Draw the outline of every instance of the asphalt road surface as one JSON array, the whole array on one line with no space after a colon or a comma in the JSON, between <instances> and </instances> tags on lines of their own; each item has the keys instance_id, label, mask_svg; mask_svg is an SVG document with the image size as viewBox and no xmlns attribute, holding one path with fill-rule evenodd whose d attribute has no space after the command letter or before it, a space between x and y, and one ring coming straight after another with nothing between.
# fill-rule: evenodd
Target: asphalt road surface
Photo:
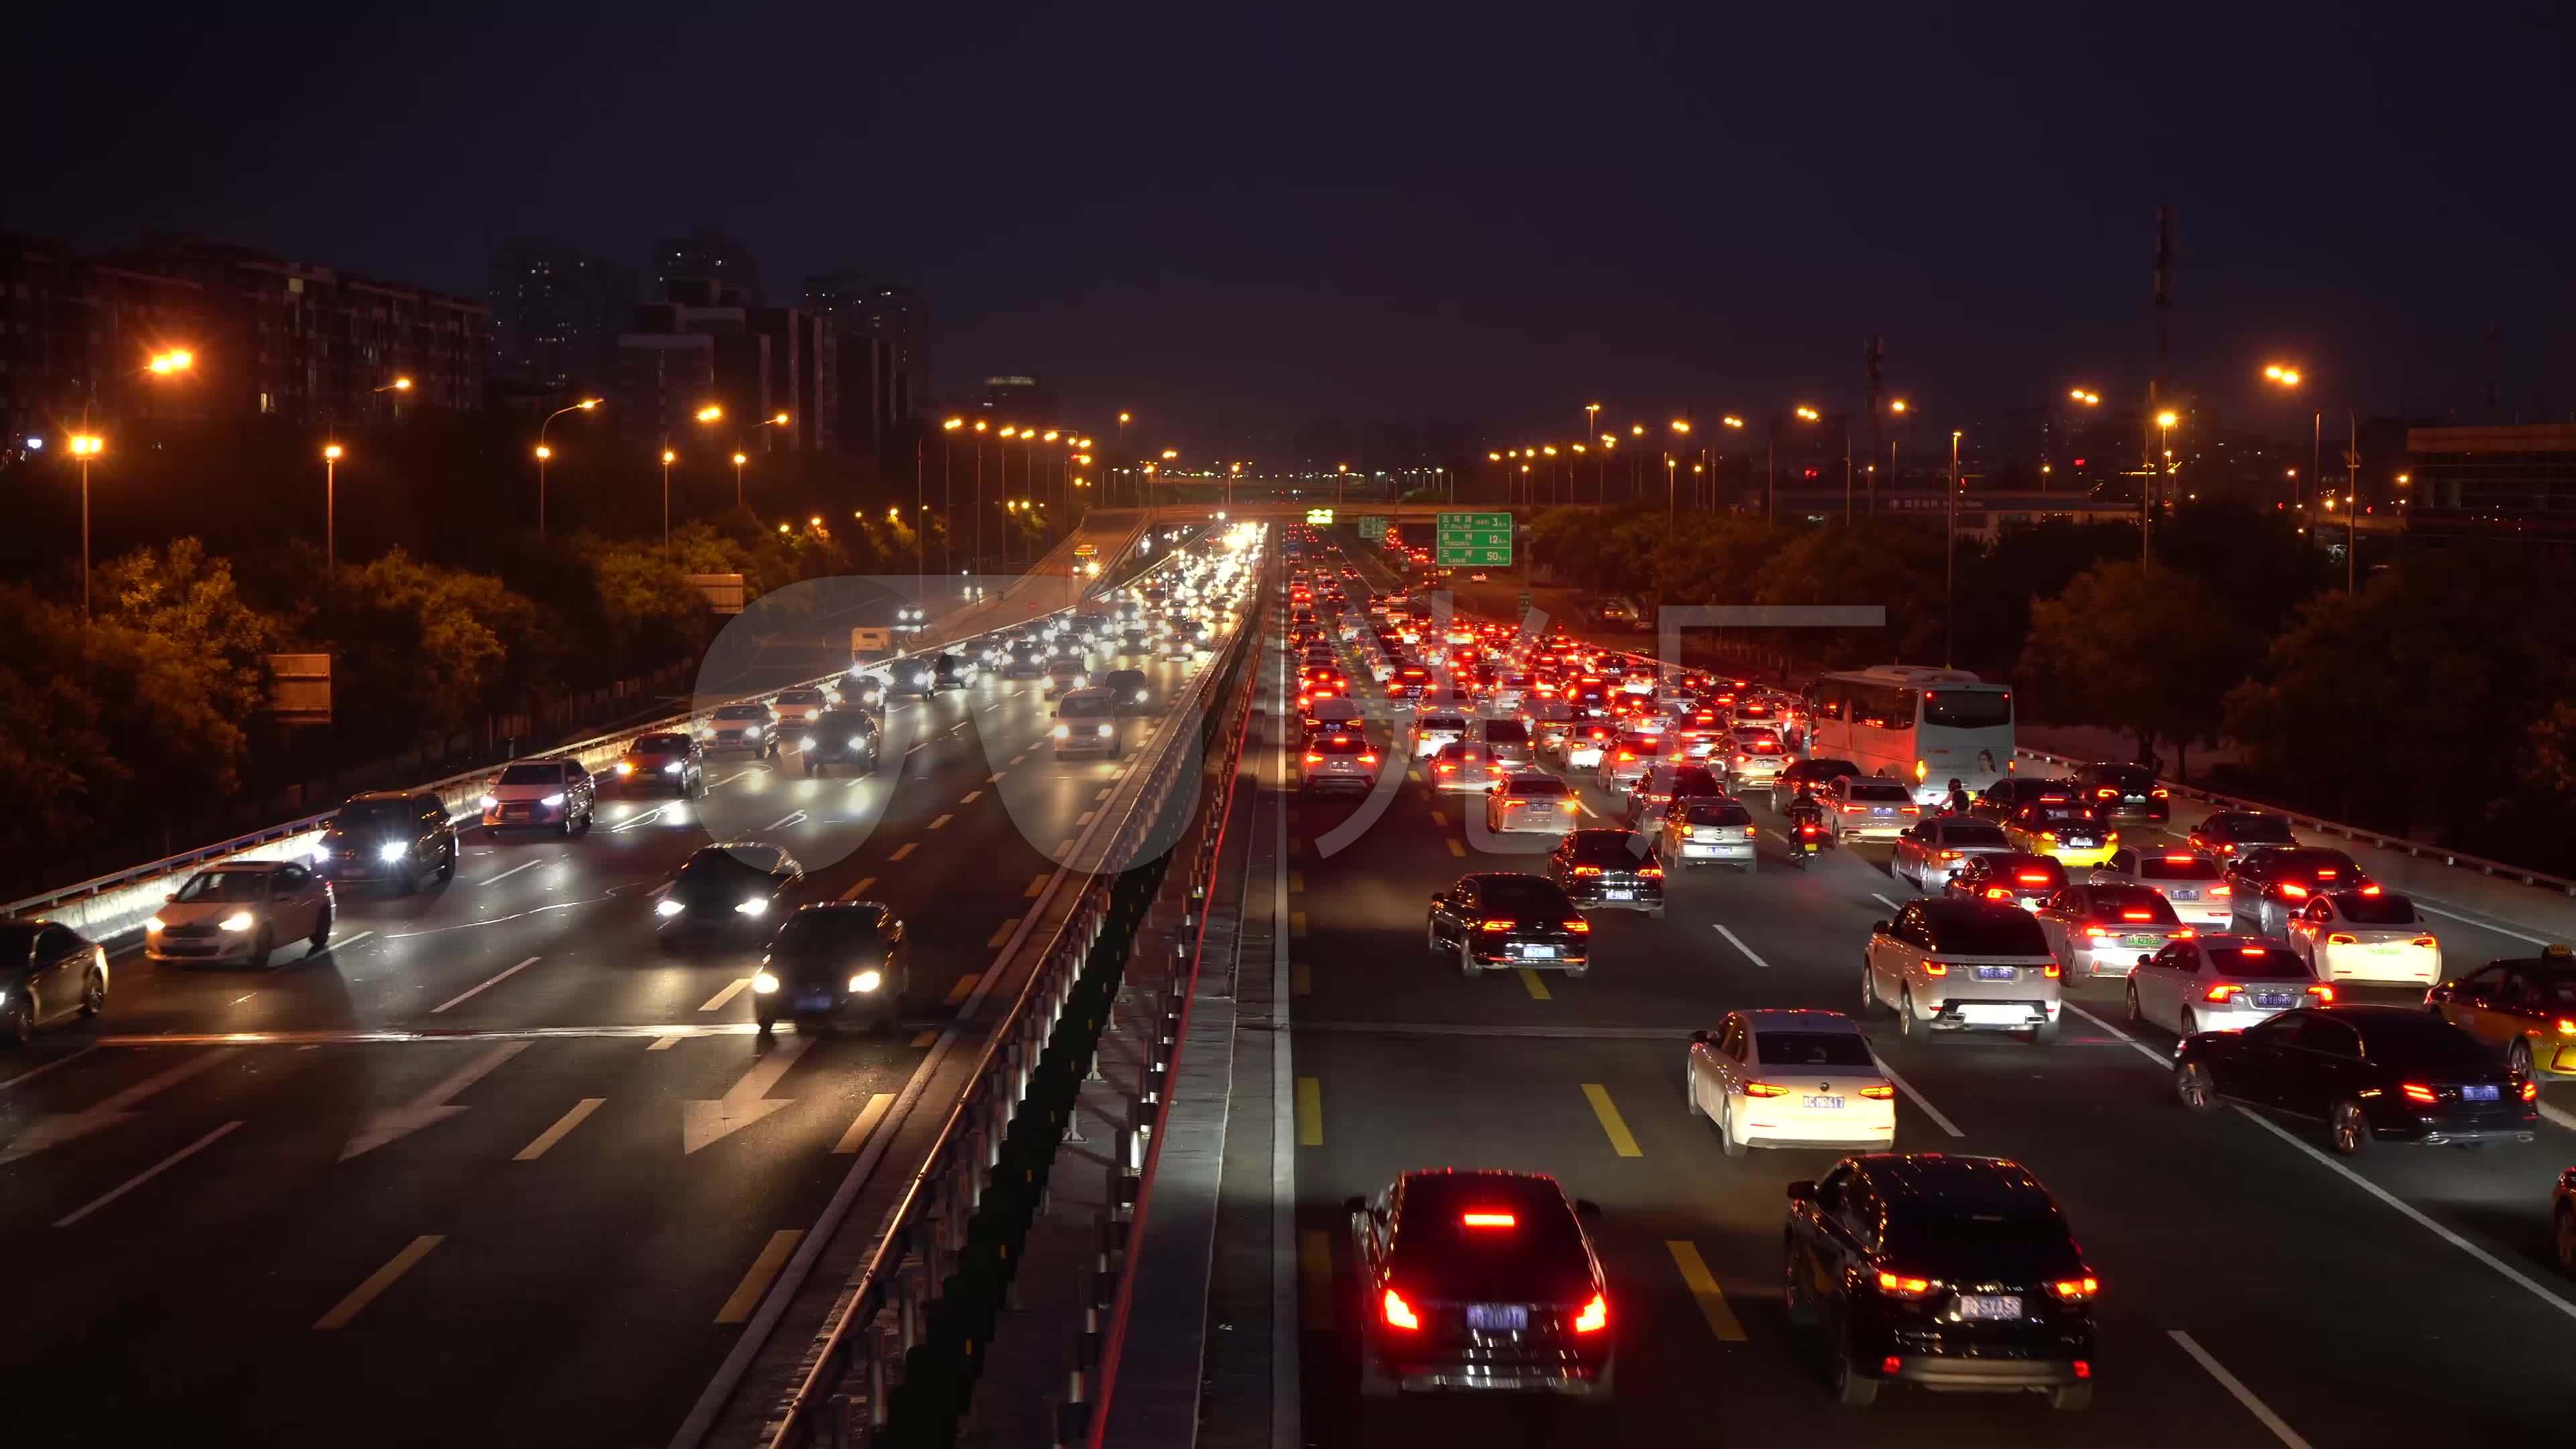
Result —
<instances>
[{"instance_id":1,"label":"asphalt road surface","mask_svg":"<svg viewBox=\"0 0 2576 1449\"><path fill-rule=\"evenodd\" d=\"M660 1445L667 1441L862 1145L1124 769L1124 761L1055 761L1040 681L994 679L892 709L880 773L809 780L758 759L711 759L708 797L688 804L603 798L595 829L577 839L467 832L455 880L407 899L345 889L330 949L283 948L267 972L114 961L110 1006L97 1027L55 1032L0 1062L0 1226L11 1304L0 1333L10 1443L169 1442ZM652 893L709 836L777 841L808 870L798 899L879 898L909 923L916 993L901 1029L885 1036L757 1037L749 982L761 935L673 949L657 930ZM1145 670L1158 707L1123 727L1132 754L1165 720L1160 707L1202 663L1119 661Z\"/></svg>"},{"instance_id":2,"label":"asphalt road surface","mask_svg":"<svg viewBox=\"0 0 2576 1449\"><path fill-rule=\"evenodd\" d=\"M2045 1048L1998 1036L1901 1043L1888 1016L1864 1018L1878 1053L1901 1083L1897 1149L2018 1158L2055 1192L2103 1280L2097 1399L2089 1415L2056 1415L2034 1396L1947 1396L1895 1387L1865 1414L1834 1406L1817 1356L1788 1330L1780 1305L1785 1184L1822 1175L1835 1153L1775 1149L1724 1159L1712 1125L1685 1113L1686 1036L1737 1007L1857 1008L1861 953L1871 925L1913 892L1886 874L1887 846L1857 845L1792 868L1767 805L1759 870L1701 867L1670 879L1666 916L1597 911L1587 979L1513 970L1470 981L1424 949L1427 898L1470 870L1539 869L1553 838L1486 836L1477 798L1430 794L1418 769L1380 807L1346 798L1292 802L1293 1041L1304 1439L1318 1445L1682 1443L1754 1434L1764 1443L2376 1445L2429 1434L2476 1443L2563 1426L2570 1403L2559 1366L2576 1346L2576 1300L2549 1257L2548 1189L2571 1155L2569 1087L2551 1087L2540 1142L2473 1152L2389 1144L2351 1163L2330 1156L2319 1124L2228 1109L2198 1118L2174 1102L2165 1033L2125 1031L2117 981L2076 986L2062 1040ZM1355 1392L1353 1267L1341 1202L1421 1165L1544 1170L1606 1210L1598 1226L1620 1359L1617 1402L1601 1407L1457 1397L1361 1406ZM2440 934L2452 963L2531 952L2530 940L2452 921ZM1596 818L1614 807L1584 774L1583 796ZM2347 999L2410 1000L2360 987Z\"/></svg>"}]
</instances>

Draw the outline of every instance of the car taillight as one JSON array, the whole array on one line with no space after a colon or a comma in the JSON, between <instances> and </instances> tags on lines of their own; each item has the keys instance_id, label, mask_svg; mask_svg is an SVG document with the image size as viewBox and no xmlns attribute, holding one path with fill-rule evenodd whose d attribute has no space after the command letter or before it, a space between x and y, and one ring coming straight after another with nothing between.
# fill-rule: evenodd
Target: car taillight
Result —
<instances>
[{"instance_id":1,"label":"car taillight","mask_svg":"<svg viewBox=\"0 0 2576 1449\"><path fill-rule=\"evenodd\" d=\"M1861 804L1847 803L1839 807L1843 813L1855 813L1867 808Z\"/></svg>"},{"instance_id":2,"label":"car taillight","mask_svg":"<svg viewBox=\"0 0 2576 1449\"><path fill-rule=\"evenodd\" d=\"M1310 752L1305 755L1305 763L1321 763L1324 757L1320 753Z\"/></svg>"},{"instance_id":3,"label":"car taillight","mask_svg":"<svg viewBox=\"0 0 2576 1449\"><path fill-rule=\"evenodd\" d=\"M1390 1328L1413 1330L1420 1328L1419 1318L1396 1290L1389 1288L1383 1292L1381 1304L1383 1322Z\"/></svg>"},{"instance_id":4,"label":"car taillight","mask_svg":"<svg viewBox=\"0 0 2576 1449\"><path fill-rule=\"evenodd\" d=\"M2082 1277L2051 1281L2049 1287L2051 1294L2064 1302L2081 1302L2095 1297L2099 1290L2098 1278L2088 1274Z\"/></svg>"},{"instance_id":5,"label":"car taillight","mask_svg":"<svg viewBox=\"0 0 2576 1449\"><path fill-rule=\"evenodd\" d=\"M1486 919L1479 922L1479 929L1484 932L1497 933L1514 929L1518 923L1512 919Z\"/></svg>"},{"instance_id":6,"label":"car taillight","mask_svg":"<svg viewBox=\"0 0 2576 1449\"><path fill-rule=\"evenodd\" d=\"M1588 934L1591 929L1589 922L1578 917L1561 922L1563 929L1576 934Z\"/></svg>"},{"instance_id":7,"label":"car taillight","mask_svg":"<svg viewBox=\"0 0 2576 1449\"><path fill-rule=\"evenodd\" d=\"M2026 872L2017 872L2016 879L2020 884L2043 885L2049 883L2049 877L2046 873Z\"/></svg>"},{"instance_id":8,"label":"car taillight","mask_svg":"<svg viewBox=\"0 0 2576 1449\"><path fill-rule=\"evenodd\" d=\"M1605 1295L1596 1293L1578 1312L1574 1320L1574 1331L1580 1334L1598 1332L1607 1327L1607 1308Z\"/></svg>"},{"instance_id":9,"label":"car taillight","mask_svg":"<svg viewBox=\"0 0 2576 1449\"><path fill-rule=\"evenodd\" d=\"M2096 925L2089 925L2084 928L2084 935L2089 938L2106 938L2112 934L2109 928Z\"/></svg>"},{"instance_id":10,"label":"car taillight","mask_svg":"<svg viewBox=\"0 0 2576 1449\"><path fill-rule=\"evenodd\" d=\"M2118 792L2110 788L2099 788L2096 793L2098 798L2107 800L2115 797Z\"/></svg>"},{"instance_id":11,"label":"car taillight","mask_svg":"<svg viewBox=\"0 0 2576 1449\"><path fill-rule=\"evenodd\" d=\"M2151 792L2152 797L2158 799L2167 799L2170 795L2169 789L2162 787L2156 787Z\"/></svg>"},{"instance_id":12,"label":"car taillight","mask_svg":"<svg viewBox=\"0 0 2576 1449\"><path fill-rule=\"evenodd\" d=\"M2229 1001L2243 990L2242 985L2222 983L2209 986L2204 993L2204 1000L2212 1002L2224 1003Z\"/></svg>"},{"instance_id":13,"label":"car taillight","mask_svg":"<svg viewBox=\"0 0 2576 1449\"><path fill-rule=\"evenodd\" d=\"M2309 893L2307 888L2295 882L2279 882L2279 891L2285 897L2291 899L2304 899Z\"/></svg>"},{"instance_id":14,"label":"car taillight","mask_svg":"<svg viewBox=\"0 0 2576 1449\"><path fill-rule=\"evenodd\" d=\"M2211 898L2228 897L2232 895L2232 888L2223 884L2210 887L2207 893Z\"/></svg>"},{"instance_id":15,"label":"car taillight","mask_svg":"<svg viewBox=\"0 0 2576 1449\"><path fill-rule=\"evenodd\" d=\"M2538 1094L2537 1082L2526 1080L2520 1084L2520 1099L2526 1102L2535 1101Z\"/></svg>"},{"instance_id":16,"label":"car taillight","mask_svg":"<svg viewBox=\"0 0 2576 1449\"><path fill-rule=\"evenodd\" d=\"M2331 985L2317 984L2306 987L2306 993L2315 999L2319 1005L2331 1004L2337 997Z\"/></svg>"},{"instance_id":17,"label":"car taillight","mask_svg":"<svg viewBox=\"0 0 2576 1449\"><path fill-rule=\"evenodd\" d=\"M2012 898L2013 894L2009 889L2002 887L1990 887L1984 892L1987 898L1993 900L2008 900Z\"/></svg>"},{"instance_id":18,"label":"car taillight","mask_svg":"<svg viewBox=\"0 0 2576 1449\"><path fill-rule=\"evenodd\" d=\"M1489 1211L1469 1211L1461 1214L1461 1225L1472 1228L1511 1228L1516 1226L1516 1215L1509 1212Z\"/></svg>"},{"instance_id":19,"label":"car taillight","mask_svg":"<svg viewBox=\"0 0 2576 1449\"><path fill-rule=\"evenodd\" d=\"M2426 935L2413 938L2410 944L2417 947L2430 949L2437 946L2436 938Z\"/></svg>"},{"instance_id":20,"label":"car taillight","mask_svg":"<svg viewBox=\"0 0 2576 1449\"><path fill-rule=\"evenodd\" d=\"M1436 766L1437 771L1441 773L1453 773L1455 769L1454 765L1446 763L1441 763Z\"/></svg>"},{"instance_id":21,"label":"car taillight","mask_svg":"<svg viewBox=\"0 0 2576 1449\"><path fill-rule=\"evenodd\" d=\"M1359 757L1359 762L1365 765L1373 765L1378 763L1377 757L1372 753L1364 754Z\"/></svg>"},{"instance_id":22,"label":"car taillight","mask_svg":"<svg viewBox=\"0 0 2576 1449\"><path fill-rule=\"evenodd\" d=\"M2430 1085L2415 1083L2406 1083L2401 1085L2401 1092L2407 1100L2427 1104L2436 1102L2437 1098L2436 1094Z\"/></svg>"},{"instance_id":23,"label":"car taillight","mask_svg":"<svg viewBox=\"0 0 2576 1449\"><path fill-rule=\"evenodd\" d=\"M1862 1087L1858 1094L1865 1099L1874 1100L1883 1100L1892 1099L1895 1090L1892 1086L1883 1084Z\"/></svg>"},{"instance_id":24,"label":"car taillight","mask_svg":"<svg viewBox=\"0 0 2576 1449\"><path fill-rule=\"evenodd\" d=\"M1950 968L1948 963L1936 960L1926 960L1922 964L1924 970L1927 975L1934 976L1946 975Z\"/></svg>"},{"instance_id":25,"label":"car taillight","mask_svg":"<svg viewBox=\"0 0 2576 1449\"><path fill-rule=\"evenodd\" d=\"M1938 858L1942 860L1954 860L1963 858L1964 852L1957 850L1945 850L1939 852Z\"/></svg>"},{"instance_id":26,"label":"car taillight","mask_svg":"<svg viewBox=\"0 0 2576 1449\"><path fill-rule=\"evenodd\" d=\"M1911 816L1919 816L1921 812L1919 806L1908 805L1900 807L1900 813Z\"/></svg>"},{"instance_id":27,"label":"car taillight","mask_svg":"<svg viewBox=\"0 0 2576 1449\"><path fill-rule=\"evenodd\" d=\"M1929 1294L1934 1286L1931 1280L1879 1269L1876 1275L1876 1283L1880 1293L1903 1299L1919 1299Z\"/></svg>"},{"instance_id":28,"label":"car taillight","mask_svg":"<svg viewBox=\"0 0 2576 1449\"><path fill-rule=\"evenodd\" d=\"M2062 968L2056 963L2052 961L2043 967L2043 976L2048 979L2058 979L2062 973Z\"/></svg>"},{"instance_id":29,"label":"car taillight","mask_svg":"<svg viewBox=\"0 0 2576 1449\"><path fill-rule=\"evenodd\" d=\"M1746 1083L1743 1089L1746 1096L1761 1098L1774 1098L1788 1095L1791 1089L1783 1085L1757 1081Z\"/></svg>"},{"instance_id":30,"label":"car taillight","mask_svg":"<svg viewBox=\"0 0 2576 1449\"><path fill-rule=\"evenodd\" d=\"M1637 872L1641 877L1652 878L1662 878L1665 873L1662 867L1658 865L1644 865Z\"/></svg>"},{"instance_id":31,"label":"car taillight","mask_svg":"<svg viewBox=\"0 0 2576 1449\"><path fill-rule=\"evenodd\" d=\"M2328 934L2325 939L2327 945L2347 945L2358 944L2357 937L2348 933L2334 932Z\"/></svg>"}]
</instances>

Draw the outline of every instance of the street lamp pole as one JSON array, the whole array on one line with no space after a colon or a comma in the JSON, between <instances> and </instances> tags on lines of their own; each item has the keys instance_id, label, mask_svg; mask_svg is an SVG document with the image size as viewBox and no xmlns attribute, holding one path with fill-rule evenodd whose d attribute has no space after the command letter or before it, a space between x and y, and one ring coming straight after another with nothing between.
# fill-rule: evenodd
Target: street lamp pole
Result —
<instances>
[{"instance_id":1,"label":"street lamp pole","mask_svg":"<svg viewBox=\"0 0 2576 1449\"><path fill-rule=\"evenodd\" d=\"M323 455L326 466L326 577L336 575L336 463L343 455L343 448L335 442L324 446Z\"/></svg>"},{"instance_id":2,"label":"street lamp pole","mask_svg":"<svg viewBox=\"0 0 2576 1449\"><path fill-rule=\"evenodd\" d=\"M1955 591L1955 542L1957 507L1959 488L1959 455L1961 432L1955 429L1951 434L1951 456L1945 503L1945 595L1944 618L1944 668L1952 667L1954 659Z\"/></svg>"},{"instance_id":3,"label":"street lamp pole","mask_svg":"<svg viewBox=\"0 0 2576 1449\"><path fill-rule=\"evenodd\" d=\"M661 470L662 522L663 545L666 551L671 547L670 500L670 469L676 458L675 452L668 447L666 436L661 454Z\"/></svg>"},{"instance_id":4,"label":"street lamp pole","mask_svg":"<svg viewBox=\"0 0 2576 1449\"><path fill-rule=\"evenodd\" d=\"M547 430L554 419L572 411L591 411L600 405L600 398L587 398L550 413L541 423L539 440L535 452L539 475L539 505L538 530L541 543L546 537L547 490L546 465L551 455L546 440Z\"/></svg>"},{"instance_id":5,"label":"street lamp pole","mask_svg":"<svg viewBox=\"0 0 2576 1449\"><path fill-rule=\"evenodd\" d=\"M90 472L90 462L103 448L103 440L95 434L75 434L70 440L71 451L78 460L80 469L83 609L83 620L86 628L92 617Z\"/></svg>"}]
</instances>

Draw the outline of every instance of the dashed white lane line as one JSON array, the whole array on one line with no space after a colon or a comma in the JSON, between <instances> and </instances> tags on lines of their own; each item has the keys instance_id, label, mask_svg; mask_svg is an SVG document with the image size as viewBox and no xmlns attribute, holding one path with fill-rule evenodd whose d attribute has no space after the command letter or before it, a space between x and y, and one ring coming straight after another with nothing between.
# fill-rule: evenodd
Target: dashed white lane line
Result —
<instances>
[{"instance_id":1,"label":"dashed white lane line","mask_svg":"<svg viewBox=\"0 0 2576 1449\"><path fill-rule=\"evenodd\" d=\"M2418 896L2413 902L2420 910L2537 945L2550 944L2545 938L2529 935L2485 920L2474 918L2427 904Z\"/></svg>"},{"instance_id":2,"label":"dashed white lane line","mask_svg":"<svg viewBox=\"0 0 2576 1449\"><path fill-rule=\"evenodd\" d=\"M442 1013L468 1000L538 962L542 957L532 956L474 986L432 1009L432 1014Z\"/></svg>"},{"instance_id":3,"label":"dashed white lane line","mask_svg":"<svg viewBox=\"0 0 2576 1449\"><path fill-rule=\"evenodd\" d=\"M19 1084L47 1074L100 1049L101 1043L93 1042L75 1051L0 1082L0 1090L5 1090Z\"/></svg>"},{"instance_id":4,"label":"dashed white lane line","mask_svg":"<svg viewBox=\"0 0 2576 1449\"><path fill-rule=\"evenodd\" d=\"M717 783L716 789L727 786L757 772L755 768L748 767Z\"/></svg>"},{"instance_id":5,"label":"dashed white lane line","mask_svg":"<svg viewBox=\"0 0 2576 1449\"><path fill-rule=\"evenodd\" d=\"M699 1012L712 1012L720 1010L739 994L751 985L751 977L735 979L698 1008Z\"/></svg>"},{"instance_id":6,"label":"dashed white lane line","mask_svg":"<svg viewBox=\"0 0 2576 1449\"><path fill-rule=\"evenodd\" d=\"M1076 823L1078 827L1089 825L1097 812L1087 810L1078 815Z\"/></svg>"},{"instance_id":7,"label":"dashed white lane line","mask_svg":"<svg viewBox=\"0 0 2576 1449\"><path fill-rule=\"evenodd\" d=\"M528 861L485 878L476 884L489 885L548 862L545 858Z\"/></svg>"},{"instance_id":8,"label":"dashed white lane line","mask_svg":"<svg viewBox=\"0 0 2576 1449\"><path fill-rule=\"evenodd\" d=\"M2169 1337L2227 1390L2254 1418L2275 1435L2289 1449L2311 1449L2309 1442L2295 1432L2184 1330L2168 1330Z\"/></svg>"},{"instance_id":9,"label":"dashed white lane line","mask_svg":"<svg viewBox=\"0 0 2576 1449\"><path fill-rule=\"evenodd\" d=\"M224 1123L190 1144L53 1223L56 1228L68 1228L109 1205L244 1125L240 1119Z\"/></svg>"},{"instance_id":10,"label":"dashed white lane line","mask_svg":"<svg viewBox=\"0 0 2576 1449\"><path fill-rule=\"evenodd\" d=\"M1106 802L1113 793L1113 789L1104 787L1095 794L1095 802Z\"/></svg>"},{"instance_id":11,"label":"dashed white lane line","mask_svg":"<svg viewBox=\"0 0 2576 1449\"><path fill-rule=\"evenodd\" d=\"M2236 1111L2269 1132L2511 1282L2560 1313L2576 1320L2576 1304L2502 1261L2408 1203L2254 1111L2239 1105Z\"/></svg>"},{"instance_id":12,"label":"dashed white lane line","mask_svg":"<svg viewBox=\"0 0 2576 1449\"><path fill-rule=\"evenodd\" d=\"M324 953L340 950L357 944L371 938L377 934L373 929L360 931L349 936L333 938L324 948Z\"/></svg>"},{"instance_id":13,"label":"dashed white lane line","mask_svg":"<svg viewBox=\"0 0 2576 1449\"><path fill-rule=\"evenodd\" d=\"M797 810L762 828L766 830L778 830L800 822L807 818L807 812L803 810Z\"/></svg>"},{"instance_id":14,"label":"dashed white lane line","mask_svg":"<svg viewBox=\"0 0 2576 1449\"><path fill-rule=\"evenodd\" d=\"M1964 1138L1964 1132L1954 1123L1930 1103L1925 1097L1881 1059L1878 1063L1878 1070L1913 1104L1953 1138Z\"/></svg>"},{"instance_id":15,"label":"dashed white lane line","mask_svg":"<svg viewBox=\"0 0 2576 1449\"><path fill-rule=\"evenodd\" d=\"M1886 906L1892 911L1898 911L1902 909L1899 903L1879 893L1871 892L1871 898Z\"/></svg>"},{"instance_id":16,"label":"dashed white lane line","mask_svg":"<svg viewBox=\"0 0 2576 1449\"><path fill-rule=\"evenodd\" d=\"M1758 968L1770 970L1769 964L1723 924L1714 924L1714 929Z\"/></svg>"},{"instance_id":17,"label":"dashed white lane line","mask_svg":"<svg viewBox=\"0 0 2576 1449\"><path fill-rule=\"evenodd\" d=\"M2115 1039L2136 1051L2161 1069L2169 1069L2173 1065L2168 1055L2160 1053L2108 1022L2081 1007L2069 1002L2063 1004L2062 1009L2080 1016L2111 1035Z\"/></svg>"}]
</instances>

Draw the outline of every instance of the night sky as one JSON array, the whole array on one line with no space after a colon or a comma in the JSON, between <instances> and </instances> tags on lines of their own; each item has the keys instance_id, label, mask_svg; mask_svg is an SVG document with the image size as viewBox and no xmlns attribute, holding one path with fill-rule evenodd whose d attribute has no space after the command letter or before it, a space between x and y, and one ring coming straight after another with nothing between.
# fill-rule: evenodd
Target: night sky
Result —
<instances>
[{"instance_id":1,"label":"night sky","mask_svg":"<svg viewBox=\"0 0 2576 1449\"><path fill-rule=\"evenodd\" d=\"M940 385L1035 370L1089 417L1131 406L1170 442L1272 447L1305 418L1446 418L1570 432L1587 400L1617 418L1858 403L1862 338L1885 333L1891 381L1937 418L2044 401L2081 382L2113 397L2142 386L2150 366L2149 280L2155 206L2180 208L2176 375L2237 421L2304 432L2306 406L2263 395L2255 374L2276 355L2303 363L2318 404L2483 416L2488 325L2503 324L2506 413L2565 417L2576 403L2575 7L2554 4L2393 7L1485 6L857 6L323 7L291 3L102 28L109 11L48 5L21 17L7 68L9 225L102 246L181 229L479 297L491 247L530 234L642 263L652 240L703 220L744 237L779 302L808 270L848 263L919 283L932 299Z\"/></svg>"}]
</instances>

